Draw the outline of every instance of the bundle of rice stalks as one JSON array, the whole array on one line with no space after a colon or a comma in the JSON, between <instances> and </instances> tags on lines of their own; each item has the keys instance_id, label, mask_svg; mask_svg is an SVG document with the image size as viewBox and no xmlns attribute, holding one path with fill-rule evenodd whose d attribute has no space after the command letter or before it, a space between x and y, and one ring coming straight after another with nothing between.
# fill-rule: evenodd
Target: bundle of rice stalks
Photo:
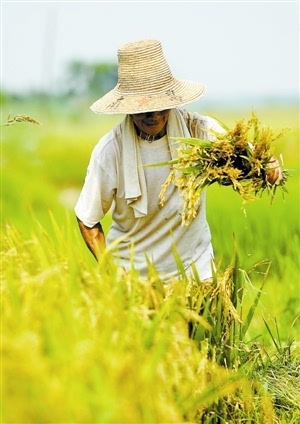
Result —
<instances>
[{"instance_id":1,"label":"bundle of rice stalks","mask_svg":"<svg viewBox=\"0 0 300 424\"><path fill-rule=\"evenodd\" d=\"M261 127L256 114L252 112L252 117L246 123L242 120L238 121L232 130L223 124L224 132L220 133L210 130L204 130L214 135L215 141L211 141L192 138L177 138L180 145L177 150L178 158L169 163L172 167L168 178L162 187L160 195L162 206L164 202L166 190L171 183L176 184L184 198L184 205L182 215L183 223L188 224L196 215L200 196L204 188L214 183L226 186L230 185L243 199L243 204L251 200L265 191L270 192L272 200L278 187L285 191L285 185L288 175L286 170L282 171L283 179L273 184L268 183L267 174L272 168L272 161L274 157L272 151L272 143L283 136L287 132L286 128L276 135L271 128Z\"/></svg>"}]
</instances>

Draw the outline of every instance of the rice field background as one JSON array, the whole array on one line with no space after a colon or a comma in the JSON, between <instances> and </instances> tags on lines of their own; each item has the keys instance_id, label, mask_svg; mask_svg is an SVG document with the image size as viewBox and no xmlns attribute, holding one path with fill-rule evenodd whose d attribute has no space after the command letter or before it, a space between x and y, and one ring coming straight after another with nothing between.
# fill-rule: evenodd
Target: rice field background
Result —
<instances>
[{"instance_id":1,"label":"rice field background","mask_svg":"<svg viewBox=\"0 0 300 424\"><path fill-rule=\"evenodd\" d=\"M79 233L73 209L83 182L91 150L101 136L121 118L95 116L85 104L62 104L39 102L5 104L2 109L2 125L10 116L25 113L41 122L41 126L27 122L2 127L2 226L1 230L2 266L2 403L1 418L3 423L266 423L300 423L299 350L299 188L299 132L298 111L296 107L257 108L256 112L261 121L274 129L291 128L284 138L274 145L276 156L282 155L285 168L291 170L285 198L278 192L272 204L267 195L246 206L246 217L239 196L229 187L208 187L208 219L211 229L219 275L215 282L215 292L208 291L196 281L192 283L184 276L166 291L149 264L149 281L140 281L134 269L126 275L112 263L108 252L102 263L96 263L84 244ZM217 110L200 112L210 114L230 125L242 118L249 119L251 108L237 111ZM109 215L104 224L106 231L110 223Z\"/></svg>"}]
</instances>

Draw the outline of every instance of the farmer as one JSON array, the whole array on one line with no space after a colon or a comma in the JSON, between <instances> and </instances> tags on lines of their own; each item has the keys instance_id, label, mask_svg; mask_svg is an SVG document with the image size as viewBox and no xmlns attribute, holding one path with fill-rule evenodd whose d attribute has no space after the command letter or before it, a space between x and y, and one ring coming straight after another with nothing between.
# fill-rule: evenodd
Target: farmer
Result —
<instances>
[{"instance_id":1,"label":"farmer","mask_svg":"<svg viewBox=\"0 0 300 424\"><path fill-rule=\"evenodd\" d=\"M205 201L205 193L202 193L196 218L187 226L182 225L181 215L183 200L175 185L168 186L164 206L160 205L159 196L162 185L167 178L170 171L169 166L145 167L149 163L165 162L174 158L176 147L174 137L193 137L203 139L212 139L211 133L205 130L224 131L214 119L177 108L199 99L205 92L204 86L200 83L185 81L174 78L163 53L161 43L156 40L143 40L126 44L118 50L118 85L90 107L97 114L126 114L125 118L98 142L92 153L84 185L77 203L75 207L75 211L83 238L97 260L107 246L114 242L113 254L120 265L127 269L131 266L131 258L134 257L134 265L142 277L147 277L147 258L153 263L157 271L165 282L178 274L174 253L174 248L182 261L186 272L190 272L194 263L201 280L211 279L213 255L210 230L206 220ZM111 209L113 222L106 237L100 222ZM271 184L281 177L280 168L275 167L268 177Z\"/></svg>"}]
</instances>

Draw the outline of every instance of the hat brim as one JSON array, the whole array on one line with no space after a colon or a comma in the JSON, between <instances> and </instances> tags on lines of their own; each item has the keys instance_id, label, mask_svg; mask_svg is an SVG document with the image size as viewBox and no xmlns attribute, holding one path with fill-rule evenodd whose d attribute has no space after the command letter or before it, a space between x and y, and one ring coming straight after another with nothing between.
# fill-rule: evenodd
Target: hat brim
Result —
<instances>
[{"instance_id":1,"label":"hat brim","mask_svg":"<svg viewBox=\"0 0 300 424\"><path fill-rule=\"evenodd\" d=\"M194 102L205 94L205 87L203 84L191 81L181 80L173 78L170 84L162 89L154 93L152 92L145 92L136 94L120 91L118 85L98 100L92 104L91 109L94 112L98 114L133 114L170 109Z\"/></svg>"}]
</instances>

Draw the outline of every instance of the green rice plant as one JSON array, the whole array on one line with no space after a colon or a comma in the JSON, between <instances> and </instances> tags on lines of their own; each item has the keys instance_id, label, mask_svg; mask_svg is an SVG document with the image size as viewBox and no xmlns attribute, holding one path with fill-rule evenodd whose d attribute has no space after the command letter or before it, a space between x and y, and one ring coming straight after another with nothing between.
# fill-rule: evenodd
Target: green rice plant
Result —
<instances>
[{"instance_id":1,"label":"green rice plant","mask_svg":"<svg viewBox=\"0 0 300 424\"><path fill-rule=\"evenodd\" d=\"M276 319L274 320L276 335L272 331L269 324L264 320L266 326L269 334L275 347L275 353L271 354L265 351L265 360L261 360L262 365L253 369L253 375L260 379L269 392L280 423L297 423L300 417L300 381L299 377L300 361L299 341L292 338L285 341L281 339ZM291 328L296 325L299 319L299 314L292 323Z\"/></svg>"},{"instance_id":2,"label":"green rice plant","mask_svg":"<svg viewBox=\"0 0 300 424\"><path fill-rule=\"evenodd\" d=\"M277 358L275 362L266 351L262 343L247 338L247 333L258 307L271 264L266 260L256 266L266 265L266 270L260 287L250 307L246 310L244 304L247 288L251 283L247 274L239 268L238 250L235 242L233 259L229 267L222 273L215 272L212 282L206 283L201 283L195 269L194 276L187 289L187 307L194 312L189 323L190 335L200 350L205 349L208 353L208 357L223 367L237 371L252 381L254 391L258 390L261 402L263 402L263 394L264 390L272 397L277 416L282 415L282 407L288 416L292 417L300 412L299 381L295 383L294 379L299 377L299 359L295 359L299 353L296 349L296 356L291 353L291 341L283 346L280 341L279 333L277 328L278 343L265 322L277 351ZM211 405L204 413L205 422L218 423L231 417L234 423L247 416L244 411L240 416L243 400L239 401L238 391L234 399L237 409L232 409L232 397L229 402L226 397ZM275 367L278 367L278 380L272 377ZM286 374L286 384L280 385L280 379ZM293 387L290 394L286 391L290 384ZM196 314L200 315L202 319L193 319ZM293 322L292 327L297 323L297 317ZM281 403L277 400L281 393ZM258 381L263 382L262 387ZM268 405L269 400L265 400Z\"/></svg>"},{"instance_id":3,"label":"green rice plant","mask_svg":"<svg viewBox=\"0 0 300 424\"><path fill-rule=\"evenodd\" d=\"M194 269L194 284L191 286L193 303L189 302L189 306L197 313L201 315L210 325L208 330L196 323L191 329L191 337L197 341L200 347L203 340L208 337L210 347L212 348L211 355L215 357L216 361L221 365L231 368L235 367L236 359L234 355L236 347L244 340L259 301L262 290L265 283L265 279L254 301L245 318L243 316L243 301L245 288L245 284L250 282L246 275L239 267L238 250L235 242L234 253L231 263L223 273L214 272L212 281L207 283L202 283L197 275L196 269Z\"/></svg>"},{"instance_id":4,"label":"green rice plant","mask_svg":"<svg viewBox=\"0 0 300 424\"><path fill-rule=\"evenodd\" d=\"M242 296L242 283L235 290L230 288L232 277L236 282L239 272L236 257L225 276L217 275L209 287L201 284L195 272L192 281L182 272L180 278L167 285L163 284L154 267L149 261L149 277L141 280L133 266L126 274L115 262L108 250L99 262L85 262L83 252L85 247L71 222L57 223L52 215L53 232L51 236L36 222L37 229L30 238L24 238L19 230L9 227L4 232L2 258L2 308L3 330L2 338L3 406L2 415L4 423L29 422L152 423L203 422L207 423L238 422L251 419L258 423L273 422L274 408L267 390L249 371L253 359L242 360L246 350L239 341L241 321L238 311Z\"/></svg>"}]
</instances>

